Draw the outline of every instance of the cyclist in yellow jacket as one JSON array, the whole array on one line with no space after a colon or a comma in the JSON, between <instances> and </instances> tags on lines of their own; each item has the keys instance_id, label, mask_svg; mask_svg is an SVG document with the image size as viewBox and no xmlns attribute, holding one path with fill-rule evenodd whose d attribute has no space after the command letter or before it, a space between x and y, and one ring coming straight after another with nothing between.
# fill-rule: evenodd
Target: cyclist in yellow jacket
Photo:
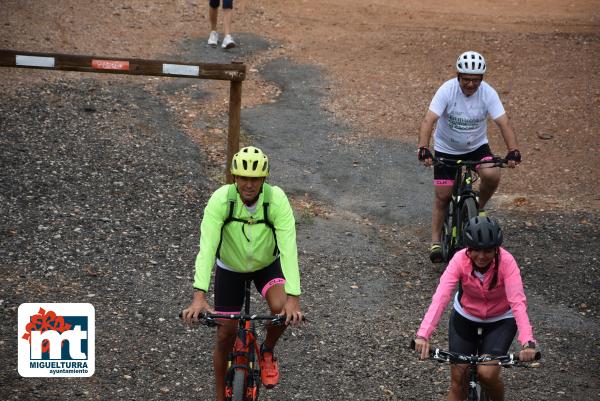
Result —
<instances>
[{"instance_id":1,"label":"cyclist in yellow jacket","mask_svg":"<svg viewBox=\"0 0 600 401\"><path fill-rule=\"evenodd\" d=\"M243 305L245 281L252 280L258 290L266 300L272 313L286 315L286 326L269 326L266 337L261 347L261 379L266 388L271 388L278 383L279 377L277 361L273 355L273 349L287 325L299 323L303 317L299 302L300 284L294 215L287 197L280 187L268 185L265 180L269 173L269 161L266 155L257 147L247 146L236 153L232 160L231 171L235 184L224 185L213 193L205 208L201 227L200 248L195 265L194 294L191 304L182 312L182 318L189 324L203 312L220 313L239 313ZM218 328L213 360L218 401L223 400L224 393L227 356L234 344L236 331L236 321L224 320ZM212 270L216 263L214 309L209 306L205 295L209 287Z\"/></svg>"}]
</instances>

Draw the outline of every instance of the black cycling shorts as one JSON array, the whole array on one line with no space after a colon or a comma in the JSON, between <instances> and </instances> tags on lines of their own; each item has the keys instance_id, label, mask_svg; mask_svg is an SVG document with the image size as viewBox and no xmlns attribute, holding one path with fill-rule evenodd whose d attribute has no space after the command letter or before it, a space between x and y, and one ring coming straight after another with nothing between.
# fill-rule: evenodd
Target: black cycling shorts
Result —
<instances>
[{"instance_id":1,"label":"black cycling shorts","mask_svg":"<svg viewBox=\"0 0 600 401\"><path fill-rule=\"evenodd\" d=\"M233 7L233 0L223 0L223 9L232 9ZM209 6L212 8L218 8L220 4L220 0L209 0Z\"/></svg>"},{"instance_id":2,"label":"black cycling shorts","mask_svg":"<svg viewBox=\"0 0 600 401\"><path fill-rule=\"evenodd\" d=\"M214 291L215 297L215 313L237 313L242 310L245 293L245 281L249 280L253 281L258 292L265 298L267 292L273 285L286 283L280 264L279 257L272 264L258 271L247 273L240 273L216 267Z\"/></svg>"},{"instance_id":3,"label":"black cycling shorts","mask_svg":"<svg viewBox=\"0 0 600 401\"><path fill-rule=\"evenodd\" d=\"M484 354L497 355L506 355L515 336L517 331L516 323L514 318L507 318L495 322L487 323L474 322L464 317L453 309L449 322L449 350L468 355L480 355ZM482 329L481 339L478 333L478 328ZM478 346L480 338L482 342L479 348Z\"/></svg>"},{"instance_id":4,"label":"black cycling shorts","mask_svg":"<svg viewBox=\"0 0 600 401\"><path fill-rule=\"evenodd\" d=\"M479 161L485 159L492 158L493 155L488 144L484 144L475 150L469 153L456 155L457 154L449 154L437 151L435 151L435 157L439 157L447 159L456 160ZM434 186L453 186L457 168L443 165L434 165Z\"/></svg>"}]
</instances>

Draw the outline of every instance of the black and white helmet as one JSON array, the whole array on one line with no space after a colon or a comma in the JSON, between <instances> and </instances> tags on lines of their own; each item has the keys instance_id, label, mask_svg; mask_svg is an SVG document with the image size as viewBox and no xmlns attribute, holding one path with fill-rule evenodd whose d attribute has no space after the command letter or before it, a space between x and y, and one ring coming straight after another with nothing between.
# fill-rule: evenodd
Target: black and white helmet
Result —
<instances>
[{"instance_id":1,"label":"black and white helmet","mask_svg":"<svg viewBox=\"0 0 600 401\"><path fill-rule=\"evenodd\" d=\"M487 217L477 216L470 219L464 227L464 241L466 246L471 249L477 249L475 250L497 248L502 244L503 238L503 233L498 223L494 220Z\"/></svg>"},{"instance_id":2,"label":"black and white helmet","mask_svg":"<svg viewBox=\"0 0 600 401\"><path fill-rule=\"evenodd\" d=\"M484 74L486 70L486 65L484 57L480 53L473 51L466 51L458 57L456 66L459 73L466 74Z\"/></svg>"}]
</instances>

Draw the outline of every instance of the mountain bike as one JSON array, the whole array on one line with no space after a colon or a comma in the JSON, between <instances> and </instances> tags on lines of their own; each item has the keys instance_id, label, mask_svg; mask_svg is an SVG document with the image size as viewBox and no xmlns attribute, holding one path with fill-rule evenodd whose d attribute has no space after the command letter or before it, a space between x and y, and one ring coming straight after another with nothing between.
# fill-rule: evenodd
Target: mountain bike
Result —
<instances>
[{"instance_id":1,"label":"mountain bike","mask_svg":"<svg viewBox=\"0 0 600 401\"><path fill-rule=\"evenodd\" d=\"M503 367L509 367L519 365L519 355L513 353L501 356L483 355L467 355L435 348L429 350L430 359L435 360L441 363L465 364L469 364L469 384L468 393L466 401L491 401L491 400L484 386L479 383L477 371L477 366L482 365L499 365ZM535 355L535 359L538 360L542 357L539 351ZM412 339L410 347L415 350L415 343Z\"/></svg>"},{"instance_id":2,"label":"mountain bike","mask_svg":"<svg viewBox=\"0 0 600 401\"><path fill-rule=\"evenodd\" d=\"M260 320L265 321L269 325L284 325L286 317L282 315L258 315L250 313L250 287L251 281L245 281L245 290L244 312L235 314L216 314L202 313L198 319L200 323L210 327L214 327L220 324L219 319L227 319L238 320L238 328L233 349L228 357L227 370L225 378L225 401L254 401L258 399L261 380L260 365L258 361L260 357L260 350L257 341L255 322Z\"/></svg>"},{"instance_id":3,"label":"mountain bike","mask_svg":"<svg viewBox=\"0 0 600 401\"><path fill-rule=\"evenodd\" d=\"M455 177L450 201L447 214L443 224L441 240L443 261L448 262L457 250L464 248L462 233L464 226L471 218L478 215L479 207L479 192L474 190L473 185L479 178L476 168L483 164L489 164L493 167L505 167L507 160L497 157L487 160L474 161L458 160L433 157L433 164L448 166L456 169Z\"/></svg>"}]
</instances>

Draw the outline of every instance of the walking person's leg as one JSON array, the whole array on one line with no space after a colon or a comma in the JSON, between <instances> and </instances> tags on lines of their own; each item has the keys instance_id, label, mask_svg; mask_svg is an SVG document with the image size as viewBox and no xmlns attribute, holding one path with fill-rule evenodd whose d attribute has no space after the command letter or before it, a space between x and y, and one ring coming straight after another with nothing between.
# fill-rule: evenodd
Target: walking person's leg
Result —
<instances>
[{"instance_id":1,"label":"walking person's leg","mask_svg":"<svg viewBox=\"0 0 600 401\"><path fill-rule=\"evenodd\" d=\"M224 36L231 35L231 31L232 13L232 9L228 9L224 8L222 11L223 19L223 30Z\"/></svg>"},{"instance_id":2,"label":"walking person's leg","mask_svg":"<svg viewBox=\"0 0 600 401\"><path fill-rule=\"evenodd\" d=\"M208 43L209 46L216 47L218 42L219 37L217 29L218 13L218 9L220 4L220 0L209 0L209 22L211 31L209 36Z\"/></svg>"},{"instance_id":3,"label":"walking person's leg","mask_svg":"<svg viewBox=\"0 0 600 401\"><path fill-rule=\"evenodd\" d=\"M223 48L228 49L232 48L236 46L236 44L231 34L231 25L233 10L233 0L223 0L223 17L224 37L222 45Z\"/></svg>"}]
</instances>

